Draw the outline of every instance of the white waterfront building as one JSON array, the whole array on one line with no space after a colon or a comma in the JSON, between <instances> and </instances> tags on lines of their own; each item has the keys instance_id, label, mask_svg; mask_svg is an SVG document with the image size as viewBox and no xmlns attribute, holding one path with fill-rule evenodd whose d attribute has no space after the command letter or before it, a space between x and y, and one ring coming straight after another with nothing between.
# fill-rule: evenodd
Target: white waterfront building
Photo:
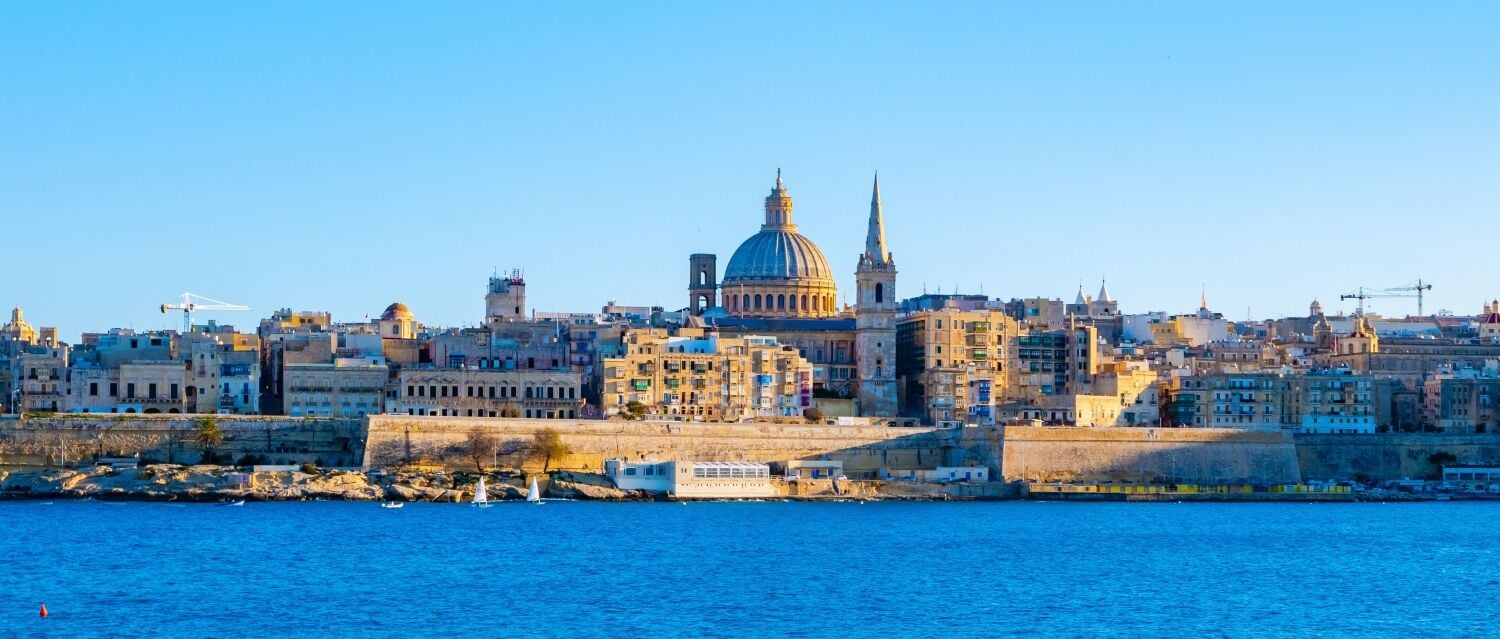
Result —
<instances>
[{"instance_id":1,"label":"white waterfront building","mask_svg":"<svg viewBox=\"0 0 1500 639\"><path fill-rule=\"evenodd\" d=\"M649 492L664 493L681 498L760 498L772 496L769 464L753 462L730 462L631 460L613 458L605 461L605 473L621 490L644 490Z\"/></svg>"}]
</instances>

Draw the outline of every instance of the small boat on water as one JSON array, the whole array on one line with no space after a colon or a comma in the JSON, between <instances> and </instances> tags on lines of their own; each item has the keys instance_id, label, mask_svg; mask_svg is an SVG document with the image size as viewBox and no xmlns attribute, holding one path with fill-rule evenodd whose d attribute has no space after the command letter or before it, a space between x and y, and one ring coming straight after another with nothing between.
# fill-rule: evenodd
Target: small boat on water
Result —
<instances>
[{"instance_id":1,"label":"small boat on water","mask_svg":"<svg viewBox=\"0 0 1500 639\"><path fill-rule=\"evenodd\" d=\"M215 505L220 507L231 506L244 506L246 502L244 499L234 501L224 502Z\"/></svg>"},{"instance_id":2,"label":"small boat on water","mask_svg":"<svg viewBox=\"0 0 1500 639\"><path fill-rule=\"evenodd\" d=\"M403 508L405 504L404 502L383 502L381 505L382 508L387 508L396 509Z\"/></svg>"},{"instance_id":3,"label":"small boat on water","mask_svg":"<svg viewBox=\"0 0 1500 639\"><path fill-rule=\"evenodd\" d=\"M541 498L537 480L534 476L531 479L528 489L526 498L526 502L540 505L544 503Z\"/></svg>"},{"instance_id":4,"label":"small boat on water","mask_svg":"<svg viewBox=\"0 0 1500 639\"><path fill-rule=\"evenodd\" d=\"M473 503L475 506L483 508L491 506L487 491L485 478L481 477L476 485L474 494Z\"/></svg>"}]
</instances>

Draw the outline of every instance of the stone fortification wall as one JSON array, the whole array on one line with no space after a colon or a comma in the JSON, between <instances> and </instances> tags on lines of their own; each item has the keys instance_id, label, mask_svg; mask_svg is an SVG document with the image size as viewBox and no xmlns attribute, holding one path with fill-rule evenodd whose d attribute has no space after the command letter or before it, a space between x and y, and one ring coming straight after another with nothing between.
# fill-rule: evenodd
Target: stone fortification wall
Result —
<instances>
[{"instance_id":1,"label":"stone fortification wall","mask_svg":"<svg viewBox=\"0 0 1500 639\"><path fill-rule=\"evenodd\" d=\"M1027 427L1011 426L1003 429L1001 477L1006 480L1163 483L1295 483L1301 479L1296 451L1290 434L1277 431L1255 431L1219 429Z\"/></svg>"},{"instance_id":2,"label":"stone fortification wall","mask_svg":"<svg viewBox=\"0 0 1500 639\"><path fill-rule=\"evenodd\" d=\"M1407 478L1437 478L1441 468L1429 461L1436 454L1439 460L1447 459L1446 453L1454 458L1458 464L1500 464L1500 434L1409 434L1386 433L1357 435L1316 434L1296 435L1295 439L1302 475L1309 479L1358 479L1378 481Z\"/></svg>"},{"instance_id":3,"label":"stone fortification wall","mask_svg":"<svg viewBox=\"0 0 1500 639\"><path fill-rule=\"evenodd\" d=\"M106 456L138 456L146 460L170 463L198 463L203 457L203 447L195 438L202 415L69 415L0 420L0 465L25 466L56 466ZM231 462L252 454L264 463L279 464L313 463L322 466L356 466L363 460L364 422L359 419L345 419L232 416L213 416L223 435L223 443L212 448L219 458Z\"/></svg>"},{"instance_id":4,"label":"stone fortification wall","mask_svg":"<svg viewBox=\"0 0 1500 639\"><path fill-rule=\"evenodd\" d=\"M542 429L555 428L574 453L561 460L552 460L551 468L600 471L606 458L617 457L633 459L776 462L797 459L826 459L843 461L850 478L874 477L880 469L900 470L933 467L945 460L948 439L939 432L913 428L808 426L797 425L571 420L487 419L380 415L369 417L366 468L392 467L410 460L454 468L473 469L473 461L465 457L460 447L471 431L477 428L500 439L502 451L516 449ZM502 454L494 461L502 466L540 468L540 461L522 453Z\"/></svg>"}]
</instances>

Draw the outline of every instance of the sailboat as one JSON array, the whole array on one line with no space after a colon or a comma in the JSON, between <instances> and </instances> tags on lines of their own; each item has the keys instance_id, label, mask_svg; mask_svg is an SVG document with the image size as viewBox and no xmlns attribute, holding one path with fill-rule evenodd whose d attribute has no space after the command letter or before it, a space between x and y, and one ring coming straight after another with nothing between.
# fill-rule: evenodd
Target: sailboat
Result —
<instances>
[{"instance_id":1,"label":"sailboat","mask_svg":"<svg viewBox=\"0 0 1500 639\"><path fill-rule=\"evenodd\" d=\"M473 504L481 508L491 506L490 501L488 496L485 482L485 478L481 477L476 485L473 500Z\"/></svg>"},{"instance_id":2,"label":"sailboat","mask_svg":"<svg viewBox=\"0 0 1500 639\"><path fill-rule=\"evenodd\" d=\"M526 498L526 502L540 505L544 503L541 498L537 480L534 475L531 479Z\"/></svg>"}]
</instances>

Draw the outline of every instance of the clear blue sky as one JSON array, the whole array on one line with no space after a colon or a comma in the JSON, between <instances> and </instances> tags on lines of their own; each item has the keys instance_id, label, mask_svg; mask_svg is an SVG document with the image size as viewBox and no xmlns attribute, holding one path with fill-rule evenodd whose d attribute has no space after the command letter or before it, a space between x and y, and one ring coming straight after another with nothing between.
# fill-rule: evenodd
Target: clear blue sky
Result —
<instances>
[{"instance_id":1,"label":"clear blue sky","mask_svg":"<svg viewBox=\"0 0 1500 639\"><path fill-rule=\"evenodd\" d=\"M336 319L359 320L400 299L429 325L480 321L485 280L494 268L525 268L532 306L542 310L594 310L608 299L678 308L686 304L687 255L702 251L727 255L760 224L762 200L781 166L803 231L822 246L849 292L863 237L871 175L879 169L902 297L928 289L1071 299L1081 280L1092 294L1104 274L1125 312L1193 310L1203 283L1211 306L1235 319L1303 313L1313 297L1344 310L1336 296L1357 286L1392 287L1423 277L1435 283L1427 308L1471 313L1500 290L1493 268L1500 214L1500 3L724 3L9 3L0 13L0 304L21 303L34 323L60 326L69 340L85 329L176 327L155 308L184 289L255 307L256 313L220 316L247 326L277 307L333 311ZM1408 300L1381 300L1370 307L1392 315L1415 309Z\"/></svg>"}]
</instances>

